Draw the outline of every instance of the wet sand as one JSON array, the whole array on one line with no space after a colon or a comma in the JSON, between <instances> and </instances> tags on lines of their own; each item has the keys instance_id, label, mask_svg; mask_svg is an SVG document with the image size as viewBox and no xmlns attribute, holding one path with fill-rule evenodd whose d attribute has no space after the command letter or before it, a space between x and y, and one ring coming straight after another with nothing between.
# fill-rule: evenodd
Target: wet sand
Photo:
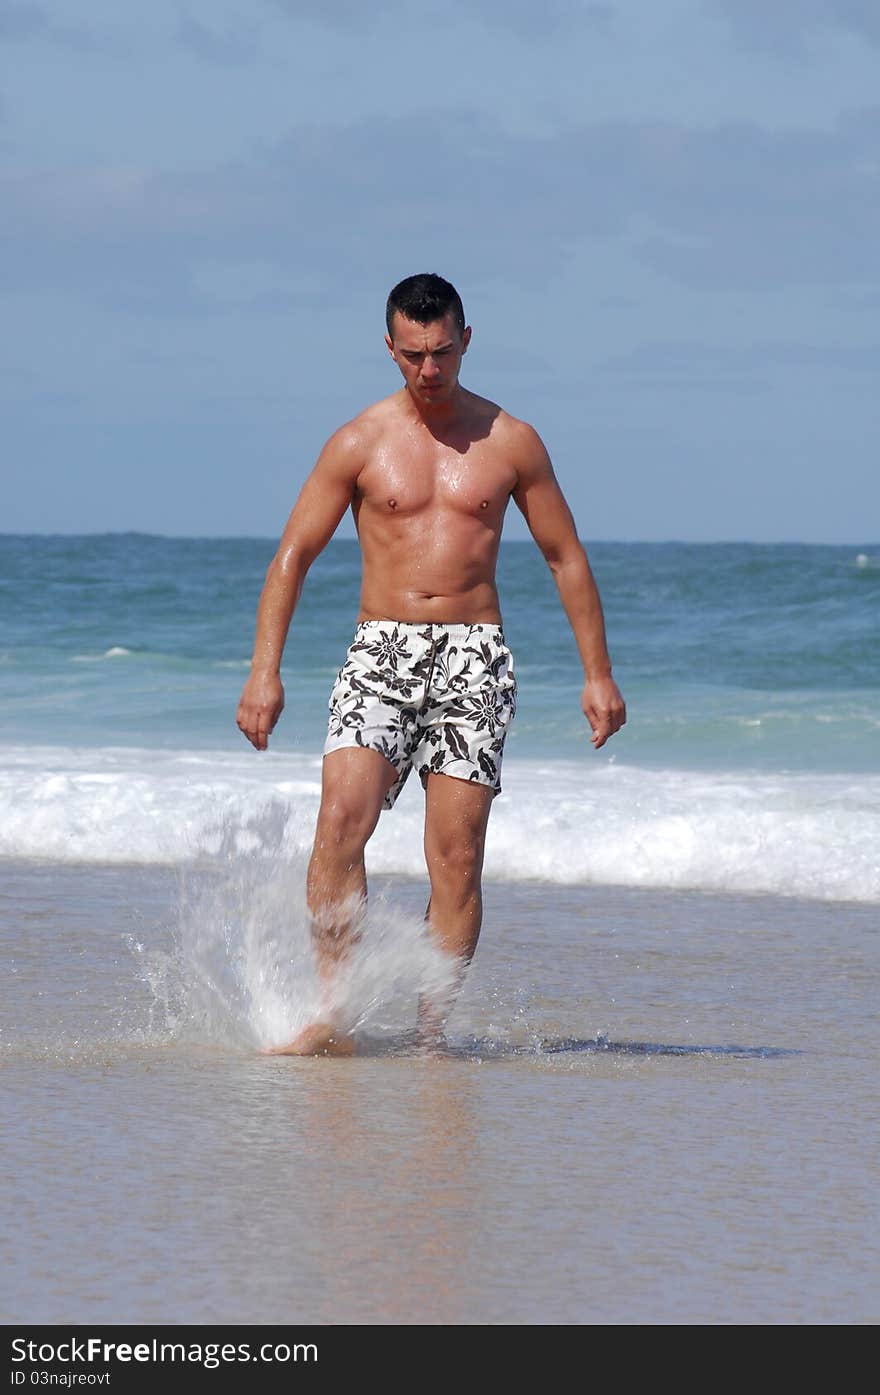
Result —
<instances>
[{"instance_id":1,"label":"wet sand","mask_svg":"<svg viewBox=\"0 0 880 1395\"><path fill-rule=\"evenodd\" d=\"M873 1323L880 1317L880 1243L878 1239L878 923L876 906L547 885L487 885L485 934L441 1055L408 1053L401 1025L359 1033L353 1060L268 1057L170 1022L161 982L143 975L144 958L127 941L164 953L179 931L180 882L171 870L4 864L0 913L7 1004L0 1042L0 1096L7 1163L1 1185L11 1263L0 1278L0 1319L7 1322L378 1323ZM426 898L422 882L395 880L384 885L391 901L418 916Z\"/></svg>"}]
</instances>

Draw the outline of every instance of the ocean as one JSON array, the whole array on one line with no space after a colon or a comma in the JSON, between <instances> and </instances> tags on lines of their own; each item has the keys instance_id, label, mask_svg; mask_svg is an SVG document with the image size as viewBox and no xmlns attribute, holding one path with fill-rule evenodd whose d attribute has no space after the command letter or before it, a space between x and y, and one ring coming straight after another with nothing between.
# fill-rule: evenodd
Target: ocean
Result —
<instances>
[{"instance_id":1,"label":"ocean","mask_svg":"<svg viewBox=\"0 0 880 1395\"><path fill-rule=\"evenodd\" d=\"M14 1263L0 1279L0 1321L38 1323L875 1323L880 1315L878 939L880 912L880 546L588 543L629 722L599 753L590 747L576 651L547 568L531 542L502 543L499 578L506 637L514 653L520 698L487 838L484 933L441 1052L424 1056L409 1041L416 996L442 981L445 967L426 931L421 789L414 777L367 847L371 900L343 993L358 1045L352 1060L306 1060L260 1054L306 1021L316 992L303 885L318 799L327 695L355 626L360 581L357 543L335 540L311 570L284 657L287 706L267 753L254 753L234 725L272 540L0 536L0 951L6 980L0 1034L0 1115L7 1165L0 1191Z\"/></svg>"},{"instance_id":2,"label":"ocean","mask_svg":"<svg viewBox=\"0 0 880 1395\"><path fill-rule=\"evenodd\" d=\"M531 542L502 544L499 578L506 636L515 656L520 702L505 756L504 791L493 812L485 875L497 879L749 892L874 903L880 899L880 544L855 547L599 543L588 548L604 601L615 675L628 703L628 724L600 753L593 752L580 706L580 674L575 647L546 565ZM177 864L216 850L219 814L228 837L276 800L291 811L291 829L307 841L317 804L328 691L354 629L361 575L356 541L334 541L312 569L284 656L287 707L266 754L252 752L234 726L236 703L248 669L257 596L275 545L267 539L165 539L132 534L79 538L4 537L0 546L0 855L79 863ZM377 872L421 874L419 782L412 779L394 819L383 819L370 853Z\"/></svg>"}]
</instances>

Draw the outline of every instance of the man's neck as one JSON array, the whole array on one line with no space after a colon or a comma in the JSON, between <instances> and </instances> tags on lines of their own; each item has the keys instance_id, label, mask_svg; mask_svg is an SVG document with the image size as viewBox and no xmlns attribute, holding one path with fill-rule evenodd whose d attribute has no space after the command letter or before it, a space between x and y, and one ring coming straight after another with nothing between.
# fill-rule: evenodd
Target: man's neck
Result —
<instances>
[{"instance_id":1,"label":"man's neck","mask_svg":"<svg viewBox=\"0 0 880 1395\"><path fill-rule=\"evenodd\" d=\"M465 403L467 394L460 384L456 384L455 390L450 397L441 402L433 403L420 401L408 389L404 389L411 412L417 417L431 430L449 429L459 423L465 415Z\"/></svg>"}]
</instances>

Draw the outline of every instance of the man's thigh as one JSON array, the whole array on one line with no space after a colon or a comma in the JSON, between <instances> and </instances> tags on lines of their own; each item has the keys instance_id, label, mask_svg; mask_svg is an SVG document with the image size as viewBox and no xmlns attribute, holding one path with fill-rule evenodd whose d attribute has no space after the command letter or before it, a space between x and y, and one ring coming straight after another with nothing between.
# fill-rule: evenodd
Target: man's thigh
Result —
<instances>
[{"instance_id":1,"label":"man's thigh","mask_svg":"<svg viewBox=\"0 0 880 1395\"><path fill-rule=\"evenodd\" d=\"M426 778L425 848L429 858L433 855L442 858L445 852L463 853L471 848L481 867L488 821L494 797L494 788L489 785L432 772Z\"/></svg>"},{"instance_id":2,"label":"man's thigh","mask_svg":"<svg viewBox=\"0 0 880 1395\"><path fill-rule=\"evenodd\" d=\"M341 748L326 754L323 759L321 809L318 817L336 814L361 815L375 826L387 794L397 779L397 770L383 755L371 748L353 746Z\"/></svg>"}]
</instances>

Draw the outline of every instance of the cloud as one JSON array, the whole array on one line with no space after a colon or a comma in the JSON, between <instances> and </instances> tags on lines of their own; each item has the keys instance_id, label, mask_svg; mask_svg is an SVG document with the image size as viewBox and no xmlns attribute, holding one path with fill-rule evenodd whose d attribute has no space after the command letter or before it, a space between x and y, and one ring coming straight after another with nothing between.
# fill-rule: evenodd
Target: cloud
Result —
<instances>
[{"instance_id":1,"label":"cloud","mask_svg":"<svg viewBox=\"0 0 880 1395\"><path fill-rule=\"evenodd\" d=\"M76 49L89 49L96 45L91 31L82 27L57 23L44 6L29 0L0 0L0 39L23 42L35 40Z\"/></svg>"},{"instance_id":2,"label":"cloud","mask_svg":"<svg viewBox=\"0 0 880 1395\"><path fill-rule=\"evenodd\" d=\"M475 20L492 29L508 31L530 40L549 41L558 36L560 31L588 27L598 32L609 33L613 29L614 9L612 3L585 3L581 0L543 0L539 5L533 0L421 0L417 14L418 25L424 33L431 26ZM319 26L347 32L372 32L388 24L407 25L412 24L414 13L410 0L382 0L367 6L360 0L270 0L271 5L297 21L307 20Z\"/></svg>"},{"instance_id":3,"label":"cloud","mask_svg":"<svg viewBox=\"0 0 880 1395\"><path fill-rule=\"evenodd\" d=\"M667 385L715 385L753 390L758 387L769 387L778 374L819 372L826 378L830 375L859 378L865 374L875 378L880 368L880 344L850 345L772 341L756 342L746 346L690 341L655 341L640 344L624 354L612 356L597 366L599 371L610 377Z\"/></svg>"},{"instance_id":4,"label":"cloud","mask_svg":"<svg viewBox=\"0 0 880 1395\"><path fill-rule=\"evenodd\" d=\"M874 45L880 45L880 9L875 0L719 0L720 7L737 38L746 46L774 53L798 54L805 51L811 40L834 31L850 33Z\"/></svg>"},{"instance_id":5,"label":"cloud","mask_svg":"<svg viewBox=\"0 0 880 1395\"><path fill-rule=\"evenodd\" d=\"M196 18L188 8L181 8L178 16L177 37L181 45L206 62L223 66L239 66L251 62L257 54L257 28L252 22L242 19L227 25L222 32Z\"/></svg>"},{"instance_id":6,"label":"cloud","mask_svg":"<svg viewBox=\"0 0 880 1395\"><path fill-rule=\"evenodd\" d=\"M49 20L43 7L28 0L0 0L0 36L9 39L27 39L45 33L49 27Z\"/></svg>"},{"instance_id":7,"label":"cloud","mask_svg":"<svg viewBox=\"0 0 880 1395\"><path fill-rule=\"evenodd\" d=\"M655 133L657 158L642 166L644 177L652 185L651 201L657 232L642 239L637 252L649 265L679 281L698 286L771 287L789 284L877 283L878 271L877 247L880 236L880 168L876 152L880 125L880 108L844 117L833 131L799 130L769 131L744 123L700 131L669 130Z\"/></svg>"},{"instance_id":8,"label":"cloud","mask_svg":"<svg viewBox=\"0 0 880 1395\"><path fill-rule=\"evenodd\" d=\"M703 289L768 289L800 284L877 287L880 237L880 108L846 117L832 130L768 131L748 122L701 128L654 122L605 122L551 137L515 137L478 115L425 115L415 132L406 117L378 117L349 126L296 128L287 138L247 158L183 173L122 166L68 171L51 176L10 173L0 178L2 263L42 285L59 278L107 293L208 301L193 286L193 269L205 261L260 263L325 279L328 287L357 284L367 261L372 275L428 258L446 266L467 265L469 276L545 285L564 273L573 250L594 239L621 247L666 278Z\"/></svg>"}]
</instances>

